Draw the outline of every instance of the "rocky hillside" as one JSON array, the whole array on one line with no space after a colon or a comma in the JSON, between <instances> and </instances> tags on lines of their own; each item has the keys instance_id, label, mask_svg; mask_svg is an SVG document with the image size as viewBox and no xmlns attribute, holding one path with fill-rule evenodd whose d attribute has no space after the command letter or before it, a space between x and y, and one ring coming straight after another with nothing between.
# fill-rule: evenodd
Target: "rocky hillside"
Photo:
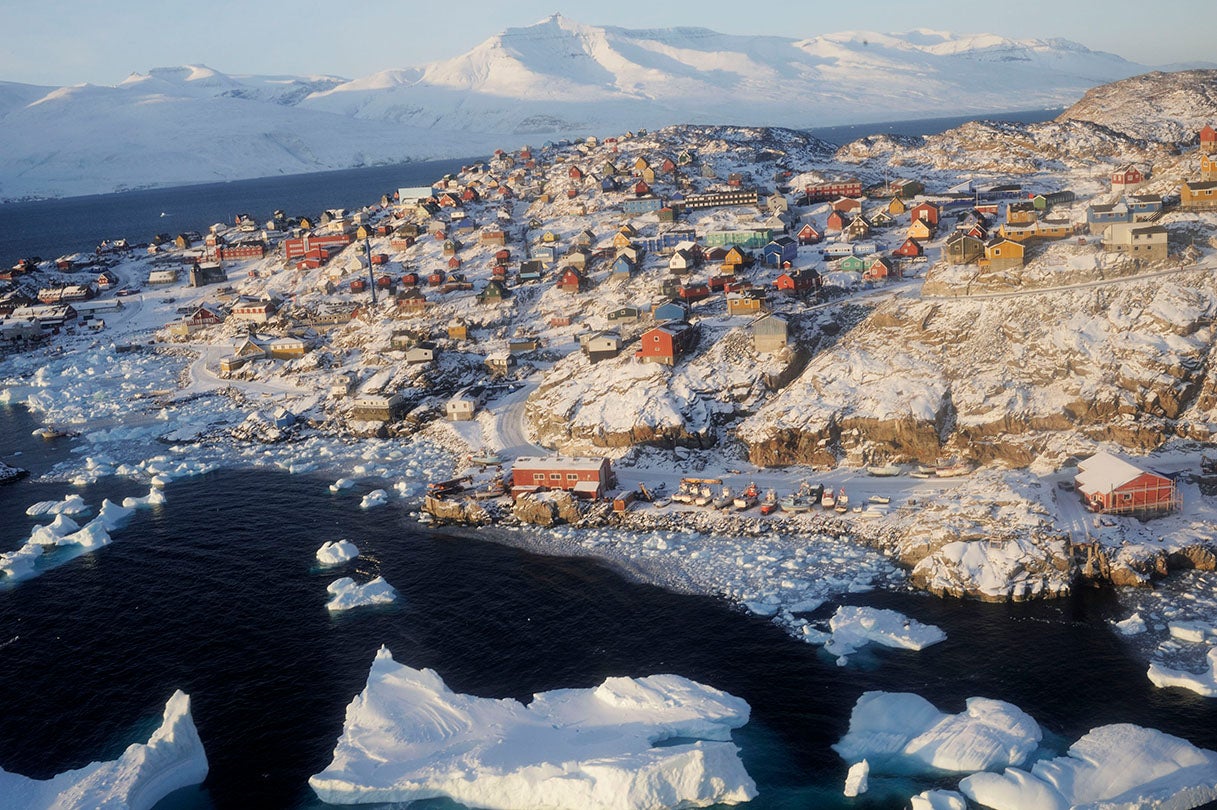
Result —
<instances>
[{"instance_id":1,"label":"rocky hillside","mask_svg":"<svg viewBox=\"0 0 1217 810\"><path fill-rule=\"evenodd\" d=\"M1196 271L1162 281L1113 282L1109 287L978 301L891 300L879 306L830 349L816 356L796 382L742 424L738 432L754 463L768 465L803 463L830 465L843 458L855 464L888 461L930 461L954 453L980 462L1025 467L1044 455L1062 459L1096 441L1111 441L1144 453L1175 435L1207 441L1213 437L1217 387L1213 361L1213 317L1217 309L1217 286L1209 273Z\"/></svg>"},{"instance_id":2,"label":"rocky hillside","mask_svg":"<svg viewBox=\"0 0 1217 810\"><path fill-rule=\"evenodd\" d=\"M1146 139L1166 143L1195 144L1197 131L1206 124L1214 124L1217 107L1217 69L1183 71L1170 73L1154 72L1132 77L1093 88L1057 118L1057 122L1092 122L1133 138Z\"/></svg>"}]
</instances>

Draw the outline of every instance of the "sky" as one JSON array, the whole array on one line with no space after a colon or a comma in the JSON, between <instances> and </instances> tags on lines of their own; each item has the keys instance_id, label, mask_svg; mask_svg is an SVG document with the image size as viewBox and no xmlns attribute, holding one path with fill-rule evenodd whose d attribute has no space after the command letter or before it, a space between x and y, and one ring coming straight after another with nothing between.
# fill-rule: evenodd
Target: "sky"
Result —
<instances>
[{"instance_id":1,"label":"sky","mask_svg":"<svg viewBox=\"0 0 1217 810\"><path fill-rule=\"evenodd\" d=\"M1144 0L1020 0L1016 3L985 3L974 0L872 0L848 4L833 0L774 0L764 6L765 14L748 14L740 0L618 0L594 3L583 0L466 0L452 3L394 0L349 4L318 0L191 0L0 0L0 26L7 36L0 50L0 80L45 85L116 84L132 73L167 66L203 64L227 74L300 75L328 74L356 78L387 69L414 66L454 57L507 28L527 26L558 12L580 23L631 28L706 27L723 33L779 35L802 39L840 31L865 30L889 33L924 28L961 33L991 33L1014 38L1064 38L1150 66L1217 60L1211 37L1217 20L1215 0L1157 0L1148 7Z\"/></svg>"}]
</instances>

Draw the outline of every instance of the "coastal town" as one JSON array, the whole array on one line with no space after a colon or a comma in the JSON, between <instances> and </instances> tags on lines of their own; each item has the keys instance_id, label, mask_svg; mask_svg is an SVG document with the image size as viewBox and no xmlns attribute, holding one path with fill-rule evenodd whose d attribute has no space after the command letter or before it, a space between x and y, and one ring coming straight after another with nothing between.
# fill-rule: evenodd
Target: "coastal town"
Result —
<instances>
[{"instance_id":1,"label":"coastal town","mask_svg":"<svg viewBox=\"0 0 1217 810\"><path fill-rule=\"evenodd\" d=\"M89 254L23 258L4 273L0 333L6 352L46 352L86 340L122 352L189 353L182 391L160 395L167 408L183 396L239 396L232 425L188 439L291 442L310 434L391 439L423 434L452 450L456 466L435 473L419 505L424 521L640 526L692 524L731 533L749 525L847 536L879 548L913 571L913 583L938 593L1002 600L1064 594L1080 578L1139 585L1175 565L1212 566L1203 517L1214 463L1191 445L1155 440L1098 446L1060 428L1033 448L970 439L963 429L962 397L922 392L900 369L847 357L858 368L834 390L819 366L877 320L889 327L926 302L1025 300L1044 294L1149 288L1174 320L1163 290L1197 272L1211 277L1213 211L1217 209L1217 133L1206 123L1187 145L1142 153L1142 161L979 177L849 159L850 152L790 131L681 127L504 149L428 186L395 188L364 208L290 216L280 209L262 223L245 212L201 232L155 234L146 242L108 241ZM849 399L818 431L775 439L767 409L811 410ZM1016 543L1014 570L1004 553L971 568L962 562L971 533ZM1181 341L1210 333L1212 298L1187 325L1170 323ZM848 421L860 398L890 418ZM1170 523L1170 548L1144 547ZM993 510L1003 498L1016 503L1017 520ZM50 424L48 433L86 429L85 424ZM241 392L260 395L253 414ZM935 548L918 539L929 531L940 538Z\"/></svg>"}]
</instances>

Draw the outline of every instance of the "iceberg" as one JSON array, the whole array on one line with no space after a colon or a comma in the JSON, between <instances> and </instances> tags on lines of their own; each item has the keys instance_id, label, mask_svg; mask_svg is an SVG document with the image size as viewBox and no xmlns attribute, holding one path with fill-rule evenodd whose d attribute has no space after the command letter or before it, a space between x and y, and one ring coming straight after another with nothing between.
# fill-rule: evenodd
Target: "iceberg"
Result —
<instances>
[{"instance_id":1,"label":"iceberg","mask_svg":"<svg viewBox=\"0 0 1217 810\"><path fill-rule=\"evenodd\" d=\"M388 501L388 493L382 489L376 489L364 496L361 501L360 507L366 509L385 505Z\"/></svg>"},{"instance_id":2,"label":"iceberg","mask_svg":"<svg viewBox=\"0 0 1217 810\"><path fill-rule=\"evenodd\" d=\"M171 792L203 781L208 771L207 759L190 713L190 698L178 689L166 703L161 726L153 733L146 744L131 744L117 760L93 763L79 769L65 772L47 780L38 780L0 770L0 794L7 808L55 808L63 810L92 810L97 808L122 808L129 810L149 810Z\"/></svg>"},{"instance_id":3,"label":"iceberg","mask_svg":"<svg viewBox=\"0 0 1217 810\"><path fill-rule=\"evenodd\" d=\"M40 545L49 546L60 545L65 537L79 531L81 526L64 514L60 513L50 524L35 527L31 532L28 542Z\"/></svg>"},{"instance_id":4,"label":"iceberg","mask_svg":"<svg viewBox=\"0 0 1217 810\"><path fill-rule=\"evenodd\" d=\"M165 503L166 498L162 490L153 486L147 496L139 497L125 497L121 506L126 509L133 509L159 505Z\"/></svg>"},{"instance_id":5,"label":"iceberg","mask_svg":"<svg viewBox=\"0 0 1217 810\"><path fill-rule=\"evenodd\" d=\"M354 486L355 482L354 480L346 478L339 478L333 483L329 485L329 492L336 493L349 489Z\"/></svg>"},{"instance_id":6,"label":"iceberg","mask_svg":"<svg viewBox=\"0 0 1217 810\"><path fill-rule=\"evenodd\" d=\"M397 598L397 591L380 576L362 585L358 585L351 577L343 577L331 583L327 589L331 598L326 607L331 611L339 611L367 605L384 604L394 602Z\"/></svg>"},{"instance_id":7,"label":"iceberg","mask_svg":"<svg viewBox=\"0 0 1217 810\"><path fill-rule=\"evenodd\" d=\"M29 542L19 548L13 551L0 554L0 572L4 573L6 580L15 582L30 578L36 575L34 568L38 558L43 555L43 546Z\"/></svg>"},{"instance_id":8,"label":"iceberg","mask_svg":"<svg viewBox=\"0 0 1217 810\"><path fill-rule=\"evenodd\" d=\"M1217 697L1217 648L1211 648L1207 654L1208 669L1197 673L1174 669L1155 662L1150 663L1147 675L1150 681L1157 687L1179 687L1190 690L1204 697Z\"/></svg>"},{"instance_id":9,"label":"iceberg","mask_svg":"<svg viewBox=\"0 0 1217 810\"><path fill-rule=\"evenodd\" d=\"M316 552L316 558L322 565L331 566L342 564L359 556L359 549L351 542L344 539L336 541L326 541Z\"/></svg>"},{"instance_id":10,"label":"iceberg","mask_svg":"<svg viewBox=\"0 0 1217 810\"><path fill-rule=\"evenodd\" d=\"M101 521L107 530L112 531L118 528L130 518L134 513L134 509L118 505L112 502L107 499L103 499L97 520Z\"/></svg>"},{"instance_id":11,"label":"iceberg","mask_svg":"<svg viewBox=\"0 0 1217 810\"><path fill-rule=\"evenodd\" d=\"M66 495L61 501L40 501L27 508L26 512L27 516L60 515L76 515L88 511L88 507L81 496L77 494Z\"/></svg>"},{"instance_id":12,"label":"iceberg","mask_svg":"<svg viewBox=\"0 0 1217 810\"><path fill-rule=\"evenodd\" d=\"M856 797L864 793L868 790L869 763L864 759L849 768L843 791L843 796L851 798Z\"/></svg>"},{"instance_id":13,"label":"iceberg","mask_svg":"<svg viewBox=\"0 0 1217 810\"><path fill-rule=\"evenodd\" d=\"M910 798L910 810L967 810L967 804L964 796L954 791L936 789L923 792Z\"/></svg>"},{"instance_id":14,"label":"iceberg","mask_svg":"<svg viewBox=\"0 0 1217 810\"><path fill-rule=\"evenodd\" d=\"M851 714L849 732L832 748L846 761L852 763L868 760L873 770L892 773L923 773L934 769L962 773L1021 764L1038 746L1043 734L1034 719L1010 703L979 697L967 698L965 711L954 715L943 713L917 694L869 691L859 698Z\"/></svg>"},{"instance_id":15,"label":"iceberg","mask_svg":"<svg viewBox=\"0 0 1217 810\"><path fill-rule=\"evenodd\" d=\"M976 773L960 781L960 790L972 800L995 810L1033 807L1054 810L1083 806L1114 810L1153 807L1178 809L1196 807L1217 799L1217 753L1197 748L1183 739L1158 731L1127 724L1116 724L1095 728L1073 745L1064 756L1036 762L1029 772L1010 767L1003 773Z\"/></svg>"},{"instance_id":16,"label":"iceberg","mask_svg":"<svg viewBox=\"0 0 1217 810\"><path fill-rule=\"evenodd\" d=\"M890 610L855 606L840 606L830 621L831 638L824 644L827 651L842 658L851 654L871 642L890 647L914 650L920 650L946 639L946 634L938 627L921 623L898 612Z\"/></svg>"},{"instance_id":17,"label":"iceberg","mask_svg":"<svg viewBox=\"0 0 1217 810\"><path fill-rule=\"evenodd\" d=\"M535 695L528 706L511 699L498 700L453 693L434 670L418 670L395 662L387 648L379 649L363 691L350 702L330 767L310 778L310 785L323 801L335 804L410 801L443 796L470 806L500 810L535 810L539 808L578 808L582 810L633 810L637 808L690 807L747 802L756 795L755 785L744 768L729 732L747 723L751 709L744 700L676 675L656 675L636 679L614 676L595 688L556 690Z\"/></svg>"}]
</instances>

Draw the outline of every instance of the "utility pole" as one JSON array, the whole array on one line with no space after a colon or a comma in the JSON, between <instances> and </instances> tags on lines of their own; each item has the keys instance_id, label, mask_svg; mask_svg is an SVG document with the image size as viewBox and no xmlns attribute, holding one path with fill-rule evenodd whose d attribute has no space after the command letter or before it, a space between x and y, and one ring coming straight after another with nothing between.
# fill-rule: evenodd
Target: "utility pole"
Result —
<instances>
[{"instance_id":1,"label":"utility pole","mask_svg":"<svg viewBox=\"0 0 1217 810\"><path fill-rule=\"evenodd\" d=\"M369 284L371 292L372 303L375 307L377 300L376 287L370 250L370 243L368 237L365 236L365 257L367 261L368 268Z\"/></svg>"}]
</instances>

